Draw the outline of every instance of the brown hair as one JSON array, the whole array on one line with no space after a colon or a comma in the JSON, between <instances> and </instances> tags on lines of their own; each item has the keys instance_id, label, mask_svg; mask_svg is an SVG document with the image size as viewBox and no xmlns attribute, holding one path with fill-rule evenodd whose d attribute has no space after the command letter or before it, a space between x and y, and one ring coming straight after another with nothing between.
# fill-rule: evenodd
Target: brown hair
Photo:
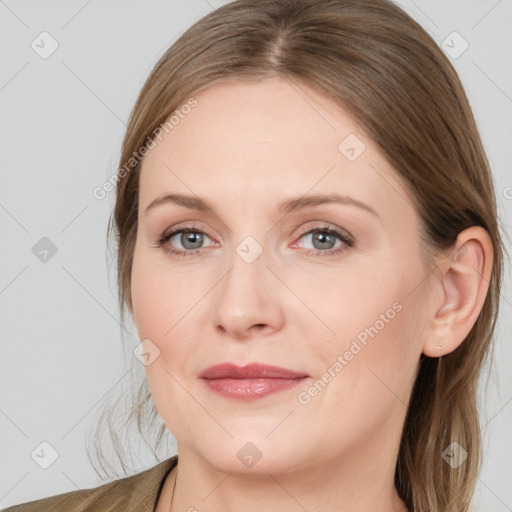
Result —
<instances>
[{"instance_id":1,"label":"brown hair","mask_svg":"<svg viewBox=\"0 0 512 512\"><path fill-rule=\"evenodd\" d=\"M316 89L348 110L378 146L411 192L422 227L423 255L429 271L434 270L433 257L452 251L458 234L470 226L482 226L492 238L494 258L488 293L478 318L464 342L456 350L440 359L422 356L403 431L395 475L396 489L411 511L468 511L481 461L481 444L476 402L478 378L490 348L498 312L504 248L499 229L492 177L467 97L451 63L424 29L392 2L384 0L237 0L210 13L187 30L159 60L142 88L131 115L122 148L120 168L130 162L129 172L119 173L115 208L108 232L116 237L118 284L122 321L125 307L132 311L130 288L131 269L137 229L140 160L129 159L152 139L150 135L169 118L172 112L198 92L221 80L258 79L275 76ZM128 418L136 417L140 434L146 423L151 426L157 417L145 379ZM455 440L470 454L465 463L454 469L442 459L442 452ZM161 424L157 444L161 439L166 427Z\"/></svg>"}]
</instances>

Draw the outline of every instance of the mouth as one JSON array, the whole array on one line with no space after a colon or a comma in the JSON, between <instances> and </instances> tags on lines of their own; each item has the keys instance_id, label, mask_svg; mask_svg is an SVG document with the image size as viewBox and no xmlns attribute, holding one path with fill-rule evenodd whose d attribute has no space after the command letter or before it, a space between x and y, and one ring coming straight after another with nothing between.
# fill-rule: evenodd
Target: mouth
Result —
<instances>
[{"instance_id":1,"label":"mouth","mask_svg":"<svg viewBox=\"0 0 512 512\"><path fill-rule=\"evenodd\" d=\"M274 366L258 363L253 363L240 367L230 363L224 363L207 368L198 376L211 391L224 397L243 400L253 400L265 397L272 394L287 390L304 382L309 376L308 374Z\"/></svg>"}]
</instances>

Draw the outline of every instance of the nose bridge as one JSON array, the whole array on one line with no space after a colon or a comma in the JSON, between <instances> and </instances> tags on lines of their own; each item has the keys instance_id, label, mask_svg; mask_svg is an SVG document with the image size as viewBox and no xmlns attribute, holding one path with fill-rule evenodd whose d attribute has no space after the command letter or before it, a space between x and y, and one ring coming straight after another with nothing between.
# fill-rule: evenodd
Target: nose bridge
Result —
<instances>
[{"instance_id":1,"label":"nose bridge","mask_svg":"<svg viewBox=\"0 0 512 512\"><path fill-rule=\"evenodd\" d=\"M263 245L251 236L246 236L234 249L229 259L229 270L220 287L216 300L214 320L217 326L237 337L243 337L248 335L251 327L256 326L270 330L279 328L283 319L282 306L279 302L279 297L269 281L273 277L267 266L268 262L268 251L265 251Z\"/></svg>"},{"instance_id":2,"label":"nose bridge","mask_svg":"<svg viewBox=\"0 0 512 512\"><path fill-rule=\"evenodd\" d=\"M248 307L250 303L253 307L262 300L269 299L266 295L265 290L265 284L268 280L267 255L263 248L263 246L252 237L245 237L234 249L229 259L230 271L226 277L226 281L222 291L222 295L221 299L225 299L230 309L237 308L241 310L244 304Z\"/></svg>"}]
</instances>

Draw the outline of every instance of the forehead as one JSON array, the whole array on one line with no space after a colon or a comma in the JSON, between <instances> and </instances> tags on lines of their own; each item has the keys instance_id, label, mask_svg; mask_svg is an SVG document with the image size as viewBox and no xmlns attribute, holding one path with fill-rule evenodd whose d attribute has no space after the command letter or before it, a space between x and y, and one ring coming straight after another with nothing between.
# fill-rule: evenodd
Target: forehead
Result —
<instances>
[{"instance_id":1,"label":"forehead","mask_svg":"<svg viewBox=\"0 0 512 512\"><path fill-rule=\"evenodd\" d=\"M263 198L269 198L269 204L284 197L302 195L309 192L350 194L383 210L391 208L396 211L398 198L403 204L399 205L404 211L413 207L396 174L376 146L350 115L334 102L305 86L279 79L266 79L258 81L233 81L216 84L194 96L196 107L179 110L171 129L147 154L143 161L140 185L140 205L142 209L163 192L179 192L211 198L212 203L224 203L236 200L264 205Z\"/></svg>"}]
</instances>

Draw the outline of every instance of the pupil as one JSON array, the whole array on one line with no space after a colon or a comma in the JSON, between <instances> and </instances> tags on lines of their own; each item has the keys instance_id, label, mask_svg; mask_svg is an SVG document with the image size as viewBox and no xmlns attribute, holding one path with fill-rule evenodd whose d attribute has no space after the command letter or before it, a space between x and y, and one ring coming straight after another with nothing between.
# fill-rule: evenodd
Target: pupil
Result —
<instances>
[{"instance_id":1,"label":"pupil","mask_svg":"<svg viewBox=\"0 0 512 512\"><path fill-rule=\"evenodd\" d=\"M183 246L187 249L193 249L201 247L203 240L203 236L201 233L193 232L183 232L181 238L181 242Z\"/></svg>"},{"instance_id":2,"label":"pupil","mask_svg":"<svg viewBox=\"0 0 512 512\"><path fill-rule=\"evenodd\" d=\"M313 234L313 245L318 249L329 249L333 247L335 242L334 237L333 238L330 234L323 232L318 232ZM316 246L315 241L319 243L320 247Z\"/></svg>"}]
</instances>

